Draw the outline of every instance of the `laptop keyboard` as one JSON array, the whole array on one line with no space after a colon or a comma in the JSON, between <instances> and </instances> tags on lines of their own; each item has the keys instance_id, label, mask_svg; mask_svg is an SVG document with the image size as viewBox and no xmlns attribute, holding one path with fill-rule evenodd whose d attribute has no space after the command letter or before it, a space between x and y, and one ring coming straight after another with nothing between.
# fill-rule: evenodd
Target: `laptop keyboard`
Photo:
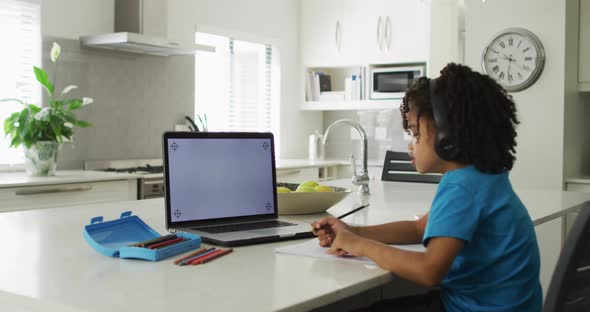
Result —
<instances>
[{"instance_id":1,"label":"laptop keyboard","mask_svg":"<svg viewBox=\"0 0 590 312\"><path fill-rule=\"evenodd\" d=\"M194 230L205 232L213 234L233 232L262 229L269 228L273 228L297 225L292 223L270 220L272 221L267 221L257 222L238 224L222 225L216 226L200 227L192 228Z\"/></svg>"}]
</instances>

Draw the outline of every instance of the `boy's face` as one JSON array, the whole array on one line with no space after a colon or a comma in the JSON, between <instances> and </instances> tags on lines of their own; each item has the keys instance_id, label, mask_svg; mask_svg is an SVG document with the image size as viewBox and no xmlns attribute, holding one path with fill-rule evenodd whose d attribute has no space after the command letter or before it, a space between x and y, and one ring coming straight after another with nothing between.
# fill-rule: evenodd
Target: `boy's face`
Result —
<instances>
[{"instance_id":1,"label":"boy's face","mask_svg":"<svg viewBox=\"0 0 590 312\"><path fill-rule=\"evenodd\" d=\"M416 113L414 109L412 109L407 113L408 127L412 134L412 140L408 145L409 153L412 158L412 164L419 173L443 173L443 168L442 159L440 159L435 150L435 143L436 133L435 126L433 121L423 116L418 121ZM419 138L415 137L418 135L418 123L419 121Z\"/></svg>"}]
</instances>

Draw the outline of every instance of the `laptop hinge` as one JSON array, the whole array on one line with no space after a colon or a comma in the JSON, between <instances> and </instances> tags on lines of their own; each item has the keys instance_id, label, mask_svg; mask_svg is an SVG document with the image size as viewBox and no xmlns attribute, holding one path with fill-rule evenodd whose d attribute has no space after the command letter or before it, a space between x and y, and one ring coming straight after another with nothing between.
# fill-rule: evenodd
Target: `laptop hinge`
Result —
<instances>
[{"instance_id":1,"label":"laptop hinge","mask_svg":"<svg viewBox=\"0 0 590 312\"><path fill-rule=\"evenodd\" d=\"M266 219L261 219L245 221L239 221L224 223L220 223L203 225L185 226L182 228L195 228L193 227L203 228L214 227L224 225L231 225L242 224L255 223L269 221L273 221L277 220L278 222L278 218L270 218Z\"/></svg>"}]
</instances>

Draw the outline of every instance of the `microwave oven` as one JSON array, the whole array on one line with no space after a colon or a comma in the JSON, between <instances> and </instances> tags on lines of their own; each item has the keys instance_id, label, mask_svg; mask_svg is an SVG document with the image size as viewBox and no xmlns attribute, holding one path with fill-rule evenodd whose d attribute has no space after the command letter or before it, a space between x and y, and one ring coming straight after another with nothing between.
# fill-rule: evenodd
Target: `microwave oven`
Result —
<instances>
[{"instance_id":1,"label":"microwave oven","mask_svg":"<svg viewBox=\"0 0 590 312\"><path fill-rule=\"evenodd\" d=\"M396 99L403 98L407 89L420 77L425 76L425 64L420 64L418 65L390 66L384 67L373 67L369 69L369 99Z\"/></svg>"}]
</instances>

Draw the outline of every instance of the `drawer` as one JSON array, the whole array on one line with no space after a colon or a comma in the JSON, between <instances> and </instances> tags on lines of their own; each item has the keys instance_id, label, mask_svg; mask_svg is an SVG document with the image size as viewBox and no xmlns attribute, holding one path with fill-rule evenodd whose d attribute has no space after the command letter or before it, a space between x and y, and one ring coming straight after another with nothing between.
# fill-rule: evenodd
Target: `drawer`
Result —
<instances>
[{"instance_id":1,"label":"drawer","mask_svg":"<svg viewBox=\"0 0 590 312\"><path fill-rule=\"evenodd\" d=\"M137 180L122 180L86 183L57 184L51 185L22 187L6 188L0 189L0 212L67 206L82 204L130 200L136 199L137 193Z\"/></svg>"}]
</instances>

